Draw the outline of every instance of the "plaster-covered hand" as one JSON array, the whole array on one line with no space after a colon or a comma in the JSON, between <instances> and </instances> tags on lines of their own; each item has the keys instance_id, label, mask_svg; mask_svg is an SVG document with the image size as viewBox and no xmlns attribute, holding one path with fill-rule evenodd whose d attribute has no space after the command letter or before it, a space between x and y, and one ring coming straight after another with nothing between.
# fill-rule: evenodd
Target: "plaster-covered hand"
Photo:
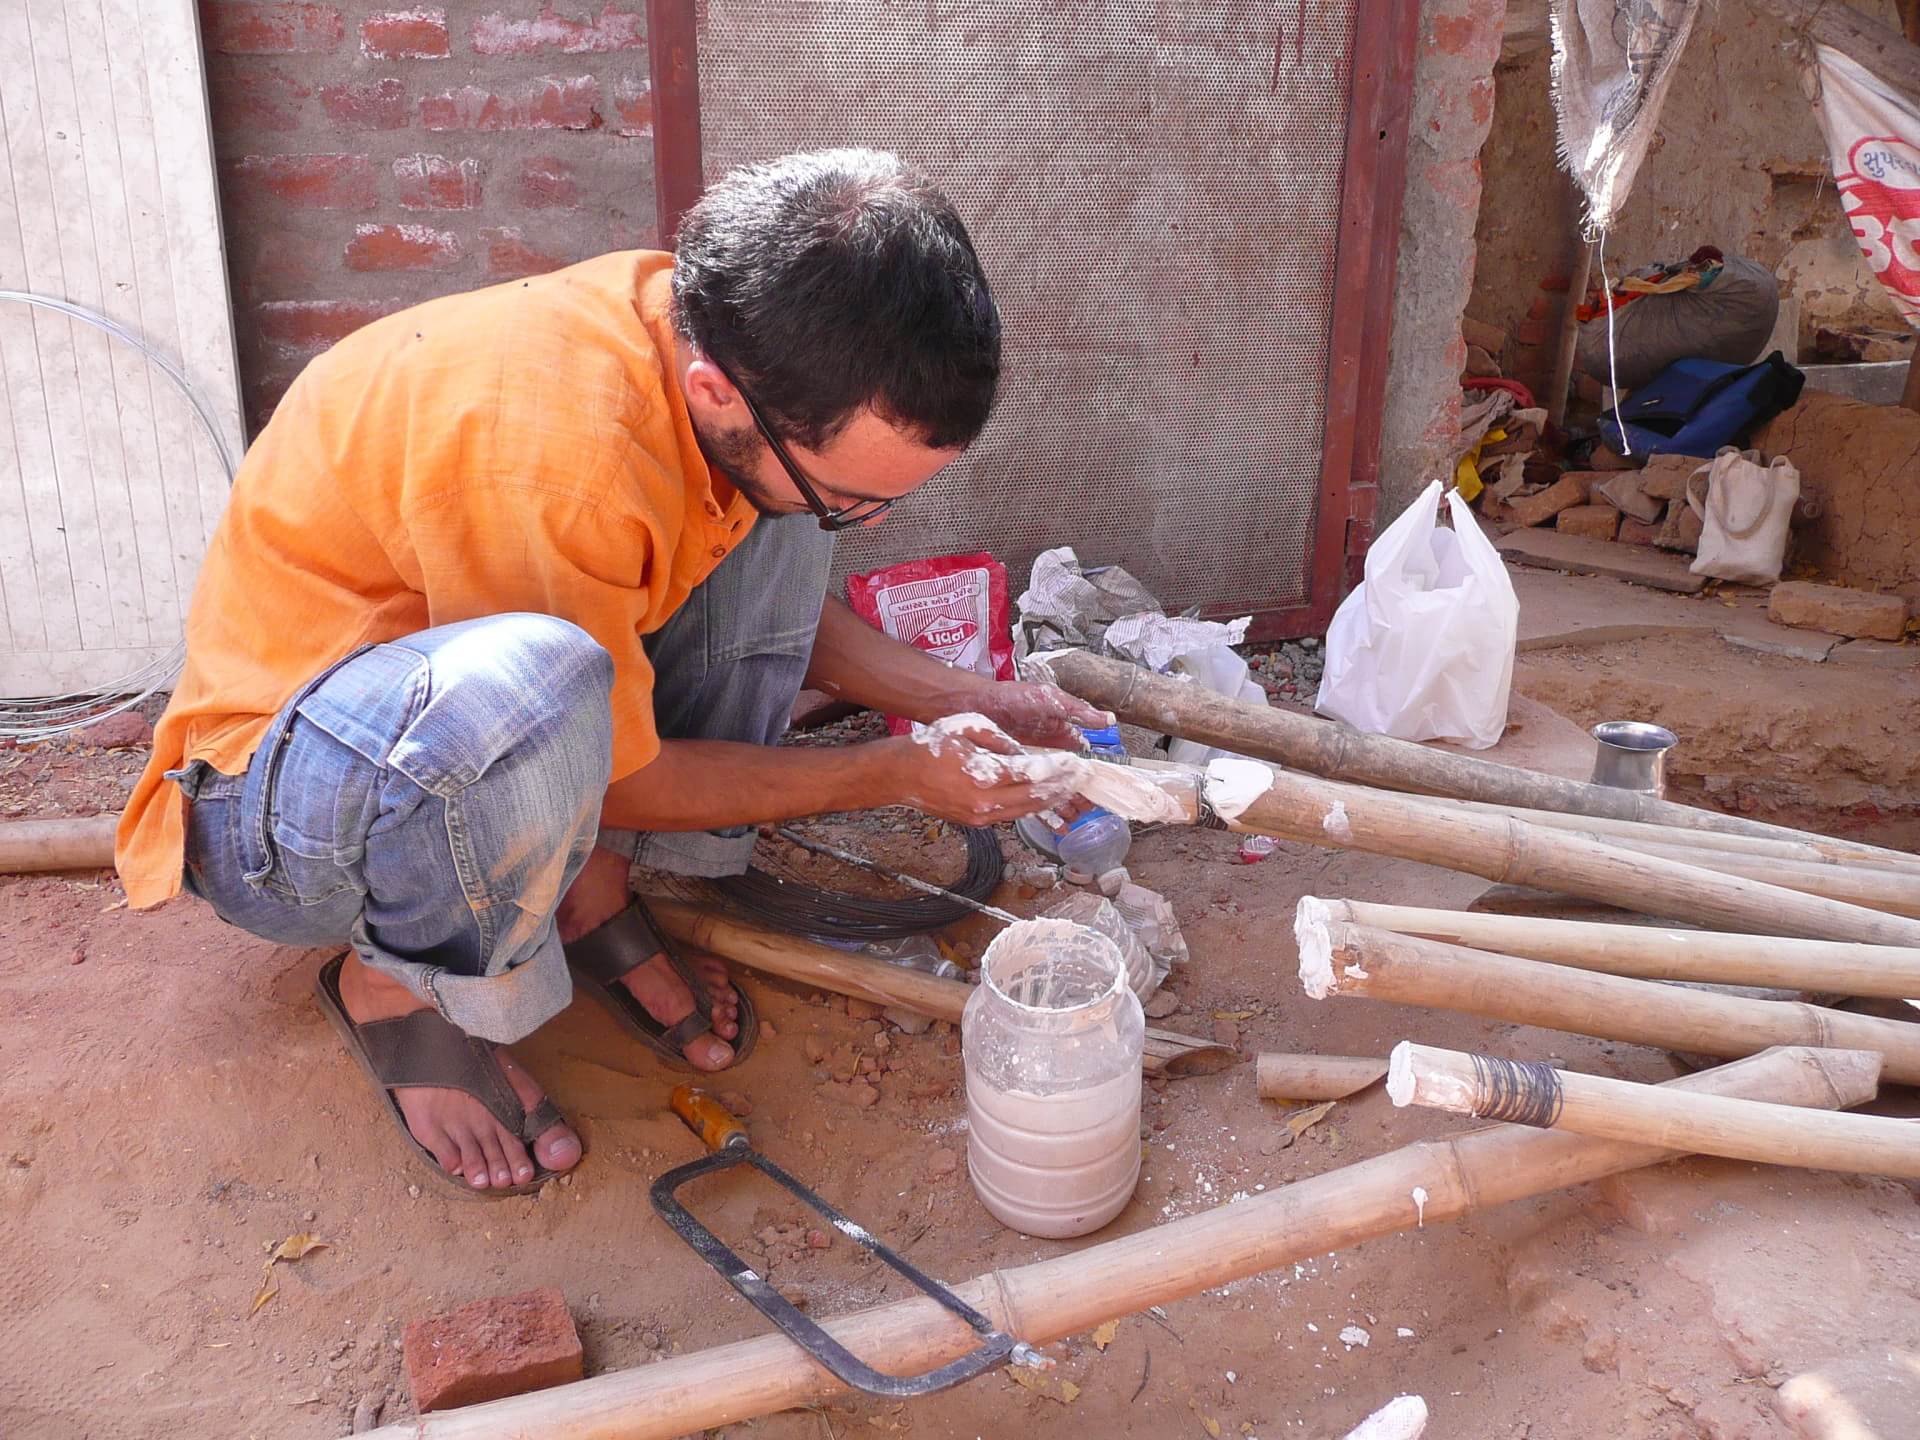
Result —
<instances>
[{"instance_id":1,"label":"plaster-covered hand","mask_svg":"<svg viewBox=\"0 0 1920 1440\"><path fill-rule=\"evenodd\" d=\"M989 825L1039 812L1065 798L1059 785L1037 786L995 757L1020 755L1020 748L988 724L968 725L963 717L959 723L949 719L923 735L875 742L874 749L886 749L891 770L892 798L938 818L961 825Z\"/></svg>"},{"instance_id":2,"label":"plaster-covered hand","mask_svg":"<svg viewBox=\"0 0 1920 1440\"><path fill-rule=\"evenodd\" d=\"M1080 731L1114 725L1115 717L1052 685L1023 682L988 682L967 697L964 709L986 715L1011 736L1025 744L1083 752Z\"/></svg>"}]
</instances>

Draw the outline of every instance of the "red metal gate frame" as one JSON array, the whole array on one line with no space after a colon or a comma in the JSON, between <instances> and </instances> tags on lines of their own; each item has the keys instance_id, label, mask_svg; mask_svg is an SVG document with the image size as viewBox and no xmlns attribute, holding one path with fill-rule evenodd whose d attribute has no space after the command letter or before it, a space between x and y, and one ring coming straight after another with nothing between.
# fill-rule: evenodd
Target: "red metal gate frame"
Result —
<instances>
[{"instance_id":1,"label":"red metal gate frame","mask_svg":"<svg viewBox=\"0 0 1920 1440\"><path fill-rule=\"evenodd\" d=\"M1373 536L1414 71L1419 25L1419 0L1367 0L1353 35L1344 167L1332 284L1322 457L1304 605L1256 611L1250 638L1267 639L1322 633L1348 588L1358 581L1362 559ZM654 111L655 186L660 244L671 247L680 217L702 190L697 0L646 0ZM1285 44L1284 25L1275 47Z\"/></svg>"}]
</instances>

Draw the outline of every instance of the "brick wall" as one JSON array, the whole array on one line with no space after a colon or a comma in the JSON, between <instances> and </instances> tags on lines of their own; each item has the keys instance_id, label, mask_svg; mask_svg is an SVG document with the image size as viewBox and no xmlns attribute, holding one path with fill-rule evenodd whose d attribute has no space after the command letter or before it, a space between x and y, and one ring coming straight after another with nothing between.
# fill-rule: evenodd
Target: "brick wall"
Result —
<instances>
[{"instance_id":1,"label":"brick wall","mask_svg":"<svg viewBox=\"0 0 1920 1440\"><path fill-rule=\"evenodd\" d=\"M248 422L258 429L305 361L370 319L434 296L546 271L605 251L656 244L648 60L640 0L563 8L506 0L402 10L369 3L307 3L303 0L201 0L200 10Z\"/></svg>"}]
</instances>

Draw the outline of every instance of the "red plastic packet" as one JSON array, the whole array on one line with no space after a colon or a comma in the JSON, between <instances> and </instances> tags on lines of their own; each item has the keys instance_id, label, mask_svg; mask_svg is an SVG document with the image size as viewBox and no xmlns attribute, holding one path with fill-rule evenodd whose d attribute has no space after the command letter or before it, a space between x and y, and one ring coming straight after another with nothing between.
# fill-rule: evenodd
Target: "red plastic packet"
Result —
<instances>
[{"instance_id":1,"label":"red plastic packet","mask_svg":"<svg viewBox=\"0 0 1920 1440\"><path fill-rule=\"evenodd\" d=\"M885 633L954 666L1003 681L1015 678L1008 583L1005 568L987 552L909 561L847 578L847 600L856 614ZM888 716L890 730L897 735L910 729L909 720Z\"/></svg>"}]
</instances>

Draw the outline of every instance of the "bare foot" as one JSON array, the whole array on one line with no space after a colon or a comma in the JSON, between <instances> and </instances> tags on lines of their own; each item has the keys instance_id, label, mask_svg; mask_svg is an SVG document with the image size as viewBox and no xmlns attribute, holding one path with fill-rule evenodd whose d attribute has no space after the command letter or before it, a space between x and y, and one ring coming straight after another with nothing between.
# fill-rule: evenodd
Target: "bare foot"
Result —
<instances>
[{"instance_id":1,"label":"bare foot","mask_svg":"<svg viewBox=\"0 0 1920 1440\"><path fill-rule=\"evenodd\" d=\"M581 1159L582 1145L573 1130L559 1123L535 1138L530 1159L527 1147L475 1098L460 1091L435 1087L394 1087L393 1094L411 1133L444 1169L480 1190L526 1184L535 1177L535 1163L554 1172L569 1170ZM402 1016L429 1007L397 982L368 969L354 953L347 954L338 979L342 1003L349 1017L359 1023ZM545 1095L538 1084L505 1046L495 1050L502 1071L524 1107L531 1110Z\"/></svg>"},{"instance_id":2,"label":"bare foot","mask_svg":"<svg viewBox=\"0 0 1920 1440\"><path fill-rule=\"evenodd\" d=\"M629 861L619 853L596 847L560 905L557 920L562 941L569 944L617 915L630 902ZM696 1038L685 1047L684 1056L697 1070L714 1071L726 1068L735 1057L730 1041L738 1037L738 998L724 962L709 954L693 953L689 959L712 1000L711 1033ZM621 982L654 1020L670 1027L694 1012L693 994L662 953L622 977Z\"/></svg>"}]
</instances>

